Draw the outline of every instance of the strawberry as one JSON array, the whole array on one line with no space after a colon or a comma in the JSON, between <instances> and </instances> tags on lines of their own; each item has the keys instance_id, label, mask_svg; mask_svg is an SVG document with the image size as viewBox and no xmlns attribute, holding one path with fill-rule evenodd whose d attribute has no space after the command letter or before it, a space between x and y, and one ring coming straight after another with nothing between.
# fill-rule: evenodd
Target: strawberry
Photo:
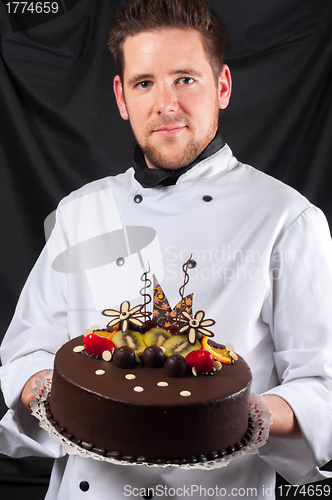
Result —
<instances>
[{"instance_id":1,"label":"strawberry","mask_svg":"<svg viewBox=\"0 0 332 500\"><path fill-rule=\"evenodd\" d=\"M113 354L116 348L114 343L109 339L105 337L100 336L93 333L86 336L83 340L84 349L89 353L95 355L102 356L102 353L107 350Z\"/></svg>"},{"instance_id":2,"label":"strawberry","mask_svg":"<svg viewBox=\"0 0 332 500\"><path fill-rule=\"evenodd\" d=\"M208 350L203 349L199 349L189 353L185 358L189 369L195 367L198 373L211 372L214 366L214 361L212 355Z\"/></svg>"}]
</instances>

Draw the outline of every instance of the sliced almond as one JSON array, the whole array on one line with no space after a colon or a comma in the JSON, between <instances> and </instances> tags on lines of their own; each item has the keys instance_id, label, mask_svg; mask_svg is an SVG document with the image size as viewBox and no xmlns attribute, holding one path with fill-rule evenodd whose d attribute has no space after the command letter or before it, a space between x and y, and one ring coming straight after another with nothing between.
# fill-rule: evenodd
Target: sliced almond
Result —
<instances>
[{"instance_id":1,"label":"sliced almond","mask_svg":"<svg viewBox=\"0 0 332 500\"><path fill-rule=\"evenodd\" d=\"M184 397L188 397L191 396L191 392L189 391L183 390L185 391L181 391L180 394L180 395Z\"/></svg>"},{"instance_id":2,"label":"sliced almond","mask_svg":"<svg viewBox=\"0 0 332 500\"><path fill-rule=\"evenodd\" d=\"M136 376L133 374L126 374L125 377L127 380L131 380L136 379Z\"/></svg>"},{"instance_id":3,"label":"sliced almond","mask_svg":"<svg viewBox=\"0 0 332 500\"><path fill-rule=\"evenodd\" d=\"M97 325L93 325L92 327L91 325L91 330L98 330L101 328Z\"/></svg>"},{"instance_id":4,"label":"sliced almond","mask_svg":"<svg viewBox=\"0 0 332 500\"><path fill-rule=\"evenodd\" d=\"M227 343L225 347L228 351L234 351L234 347L232 343Z\"/></svg>"},{"instance_id":5,"label":"sliced almond","mask_svg":"<svg viewBox=\"0 0 332 500\"><path fill-rule=\"evenodd\" d=\"M103 360L107 361L107 362L111 360L112 358L112 354L109 350L105 350L104 352L103 350L102 356Z\"/></svg>"},{"instance_id":6,"label":"sliced almond","mask_svg":"<svg viewBox=\"0 0 332 500\"><path fill-rule=\"evenodd\" d=\"M73 352L78 353L82 352L84 350L84 346L79 345L73 348Z\"/></svg>"},{"instance_id":7,"label":"sliced almond","mask_svg":"<svg viewBox=\"0 0 332 500\"><path fill-rule=\"evenodd\" d=\"M239 360L238 359L238 357L235 352L231 351L230 350L229 354L231 358L235 361Z\"/></svg>"},{"instance_id":8,"label":"sliced almond","mask_svg":"<svg viewBox=\"0 0 332 500\"><path fill-rule=\"evenodd\" d=\"M84 336L86 336L94 332L90 329L85 329L83 333Z\"/></svg>"},{"instance_id":9,"label":"sliced almond","mask_svg":"<svg viewBox=\"0 0 332 500\"><path fill-rule=\"evenodd\" d=\"M168 385L168 383L166 382L161 381L157 383L157 386L162 387L167 387Z\"/></svg>"},{"instance_id":10,"label":"sliced almond","mask_svg":"<svg viewBox=\"0 0 332 500\"><path fill-rule=\"evenodd\" d=\"M197 371L196 367L192 367L192 372L194 376L197 376Z\"/></svg>"},{"instance_id":11,"label":"sliced almond","mask_svg":"<svg viewBox=\"0 0 332 500\"><path fill-rule=\"evenodd\" d=\"M144 391L143 387L139 386L135 386L134 389L135 392L142 392Z\"/></svg>"},{"instance_id":12,"label":"sliced almond","mask_svg":"<svg viewBox=\"0 0 332 500\"><path fill-rule=\"evenodd\" d=\"M137 363L141 363L141 360L137 353L135 353L135 358Z\"/></svg>"},{"instance_id":13,"label":"sliced almond","mask_svg":"<svg viewBox=\"0 0 332 500\"><path fill-rule=\"evenodd\" d=\"M105 373L105 371L103 370L96 370L95 373L97 375L104 375Z\"/></svg>"},{"instance_id":14,"label":"sliced almond","mask_svg":"<svg viewBox=\"0 0 332 500\"><path fill-rule=\"evenodd\" d=\"M222 363L219 361L214 361L214 367L218 372L222 367Z\"/></svg>"}]
</instances>

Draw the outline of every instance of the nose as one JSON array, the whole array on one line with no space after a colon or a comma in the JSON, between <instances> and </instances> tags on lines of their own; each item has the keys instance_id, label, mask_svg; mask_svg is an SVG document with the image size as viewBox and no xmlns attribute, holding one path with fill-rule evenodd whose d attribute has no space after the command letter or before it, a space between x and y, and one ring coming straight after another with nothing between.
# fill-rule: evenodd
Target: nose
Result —
<instances>
[{"instance_id":1,"label":"nose","mask_svg":"<svg viewBox=\"0 0 332 500\"><path fill-rule=\"evenodd\" d=\"M177 97L175 88L171 85L167 85L166 83L161 83L157 89L154 110L158 115L171 115L177 112L179 108L178 98Z\"/></svg>"}]
</instances>

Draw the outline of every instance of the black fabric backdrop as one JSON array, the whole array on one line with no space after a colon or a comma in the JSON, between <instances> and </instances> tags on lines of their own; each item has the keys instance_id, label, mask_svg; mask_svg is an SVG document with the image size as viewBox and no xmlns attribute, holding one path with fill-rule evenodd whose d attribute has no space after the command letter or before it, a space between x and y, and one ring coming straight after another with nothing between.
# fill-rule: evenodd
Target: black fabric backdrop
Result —
<instances>
[{"instance_id":1,"label":"black fabric backdrop","mask_svg":"<svg viewBox=\"0 0 332 500\"><path fill-rule=\"evenodd\" d=\"M0 62L0 100L1 280L0 315L3 335L10 321L21 289L44 243L43 222L47 215L54 210L61 198L89 181L126 170L130 164L133 139L128 123L119 117L112 89L115 65L106 45L110 25L121 0L57 0L61 11L51 19L35 15L32 22L25 16L8 16L8 0L0 2L1 57ZM233 74L233 93L229 107L221 113L220 128L224 139L239 159L278 178L296 188L323 210L332 224L331 174L332 143L332 0L209 0L208 5L229 34L225 59ZM13 460L1 456L0 490L6 499L17 498L23 488L26 498L41 498L44 493L51 462L34 459ZM5 405L0 401L0 414L5 413Z\"/></svg>"}]
</instances>

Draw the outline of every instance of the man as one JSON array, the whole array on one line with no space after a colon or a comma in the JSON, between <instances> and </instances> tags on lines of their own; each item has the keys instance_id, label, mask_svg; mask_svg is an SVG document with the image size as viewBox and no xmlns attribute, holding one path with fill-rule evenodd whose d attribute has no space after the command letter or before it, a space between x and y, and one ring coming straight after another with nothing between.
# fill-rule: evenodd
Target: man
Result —
<instances>
[{"instance_id":1,"label":"man","mask_svg":"<svg viewBox=\"0 0 332 500\"><path fill-rule=\"evenodd\" d=\"M322 478L317 468L332 457L327 445L332 439L331 392L332 363L330 354L332 346L330 300L332 293L331 240L324 216L303 197L288 187L236 160L217 132L219 111L228 106L231 90L230 69L221 61L225 38L221 29L202 2L194 0L133 0L119 15L109 42L120 72L114 79L114 91L121 116L130 123L138 144L134 150L134 166L124 174L89 184L63 201L57 212L57 221L48 245L29 278L2 348L2 385L10 411L3 421L4 452L16 456L18 445L35 453L59 457L56 461L47 498L77 498L88 485L92 498L122 498L135 488L167 492L166 487L175 489L180 497L190 487L191 498L200 498L208 488L215 487L215 496L223 489L229 496L239 492L246 498L274 498L274 470L297 484ZM61 448L39 430L20 401L28 407L37 373L51 367L54 354L61 345L90 325L102 322L101 309L121 303L122 297L138 300L138 278L148 262L160 281L171 304L175 304L182 281L181 265L193 253L189 285L196 305L217 321L216 341L230 340L253 369L253 391L262 394L273 414L270 439L258 455L243 456L223 469L200 473L174 468L163 469L115 466L75 457L61 457ZM75 245L99 236L133 226L144 225L155 230L157 236L146 245L110 261L75 274L69 263L59 265L59 257Z\"/></svg>"}]
</instances>

